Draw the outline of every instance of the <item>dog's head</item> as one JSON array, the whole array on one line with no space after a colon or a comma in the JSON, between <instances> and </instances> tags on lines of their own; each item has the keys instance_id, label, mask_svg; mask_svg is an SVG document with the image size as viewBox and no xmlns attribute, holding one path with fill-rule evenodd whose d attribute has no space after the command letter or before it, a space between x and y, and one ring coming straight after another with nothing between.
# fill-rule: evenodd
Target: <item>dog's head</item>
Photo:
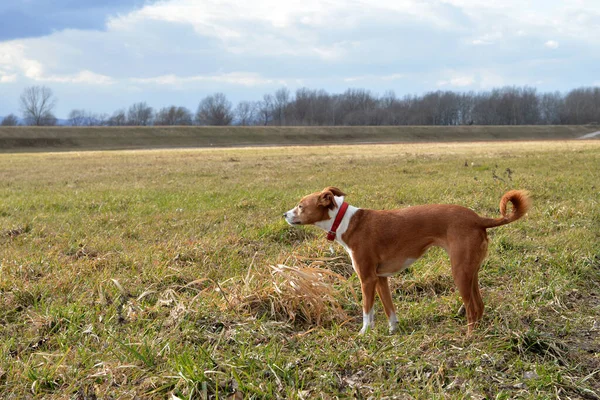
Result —
<instances>
[{"instance_id":1,"label":"dog's head","mask_svg":"<svg viewBox=\"0 0 600 400\"><path fill-rule=\"evenodd\" d=\"M331 218L329 211L338 207L334 197L339 196L346 196L341 190L335 187L326 187L323 191L310 194L301 199L297 206L283 214L283 215L289 225L308 225L327 220Z\"/></svg>"}]
</instances>

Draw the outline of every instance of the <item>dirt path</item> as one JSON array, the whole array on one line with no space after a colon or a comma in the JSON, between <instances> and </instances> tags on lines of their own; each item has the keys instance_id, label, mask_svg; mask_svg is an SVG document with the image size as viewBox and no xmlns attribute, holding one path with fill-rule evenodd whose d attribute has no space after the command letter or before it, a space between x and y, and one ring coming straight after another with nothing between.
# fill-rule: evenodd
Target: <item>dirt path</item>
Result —
<instances>
[{"instance_id":1,"label":"dirt path","mask_svg":"<svg viewBox=\"0 0 600 400\"><path fill-rule=\"evenodd\" d=\"M582 136L577 139L586 139L595 138L599 136L600 136L600 131L596 131Z\"/></svg>"}]
</instances>

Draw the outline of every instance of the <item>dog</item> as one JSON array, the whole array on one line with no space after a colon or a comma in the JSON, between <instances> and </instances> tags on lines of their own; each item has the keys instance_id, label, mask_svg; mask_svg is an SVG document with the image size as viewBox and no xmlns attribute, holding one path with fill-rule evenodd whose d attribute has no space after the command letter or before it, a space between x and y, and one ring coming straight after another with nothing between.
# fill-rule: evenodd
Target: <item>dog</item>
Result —
<instances>
[{"instance_id":1,"label":"dog","mask_svg":"<svg viewBox=\"0 0 600 400\"><path fill-rule=\"evenodd\" d=\"M362 335L374 327L374 306L375 291L379 296L388 319L390 334L397 330L398 321L393 303L388 281L389 277L405 269L417 260L432 246L442 247L449 254L453 278L462 298L467 318L467 334L471 334L477 322L482 318L484 307L478 283L478 271L487 253L488 245L487 229L507 224L519 219L527 213L531 204L528 192L523 190L510 190L503 195L499 205L501 218L484 218L468 208L457 205L434 204L413 206L394 210L373 210L354 207L344 201L346 194L336 187L328 187L319 192L310 194L302 198L297 206L283 214L287 223L293 226L304 225L314 225L326 231L328 240L338 242L346 249L361 283L363 315ZM507 215L507 203L512 203L512 211Z\"/></svg>"}]
</instances>

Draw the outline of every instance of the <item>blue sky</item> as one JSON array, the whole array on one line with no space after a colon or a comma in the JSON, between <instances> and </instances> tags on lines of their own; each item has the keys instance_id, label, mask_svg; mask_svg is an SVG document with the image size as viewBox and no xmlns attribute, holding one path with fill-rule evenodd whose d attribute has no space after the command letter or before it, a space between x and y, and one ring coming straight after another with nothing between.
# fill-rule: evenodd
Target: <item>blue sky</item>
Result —
<instances>
[{"instance_id":1,"label":"blue sky","mask_svg":"<svg viewBox=\"0 0 600 400\"><path fill-rule=\"evenodd\" d=\"M67 29L95 29L100 30L105 27L106 19L108 15L132 10L145 4L143 0L3 0L0 4L0 41L23 38L44 36L56 31Z\"/></svg>"},{"instance_id":2,"label":"blue sky","mask_svg":"<svg viewBox=\"0 0 600 400\"><path fill-rule=\"evenodd\" d=\"M399 96L437 90L476 91L506 85L529 85L544 91L565 91L576 87L600 85L600 2L593 0L546 0L489 2L478 0L293 0L289 1L201 0L122 1L68 0L1 0L0 5L0 115L19 113L18 98L24 88L33 84L51 87L58 99L56 115L63 118L75 107L108 114L138 101L146 101L155 108L175 104L195 109L202 98L217 91L224 92L232 101L255 100L284 86L292 90L303 87L339 92L351 87L368 89L380 94L392 89Z\"/></svg>"}]
</instances>

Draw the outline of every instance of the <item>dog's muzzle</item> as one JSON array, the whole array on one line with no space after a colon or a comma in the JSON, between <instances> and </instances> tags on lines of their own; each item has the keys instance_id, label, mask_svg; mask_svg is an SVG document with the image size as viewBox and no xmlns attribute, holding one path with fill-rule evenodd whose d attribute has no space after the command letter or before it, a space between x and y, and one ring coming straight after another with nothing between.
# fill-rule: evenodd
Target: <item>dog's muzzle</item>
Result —
<instances>
[{"instance_id":1,"label":"dog's muzzle","mask_svg":"<svg viewBox=\"0 0 600 400\"><path fill-rule=\"evenodd\" d=\"M299 221L295 220L295 214L290 211L289 211L285 213L284 212L283 216L288 224L291 225L299 225L302 223Z\"/></svg>"}]
</instances>

